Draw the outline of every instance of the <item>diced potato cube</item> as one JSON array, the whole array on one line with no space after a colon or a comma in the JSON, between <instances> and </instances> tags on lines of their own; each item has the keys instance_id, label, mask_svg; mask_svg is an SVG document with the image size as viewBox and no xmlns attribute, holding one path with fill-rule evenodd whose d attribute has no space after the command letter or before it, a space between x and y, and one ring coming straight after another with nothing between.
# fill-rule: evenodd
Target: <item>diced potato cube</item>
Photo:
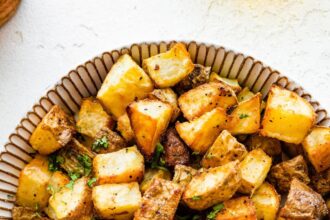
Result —
<instances>
[{"instance_id":1,"label":"diced potato cube","mask_svg":"<svg viewBox=\"0 0 330 220\"><path fill-rule=\"evenodd\" d=\"M103 219L113 219L117 220L122 219L122 220L131 219L134 213L139 207L142 199L141 197L141 193L139 190L139 186L137 182L131 182L133 183L110 184L100 185L93 188L92 199L93 199L94 207L98 216Z\"/></svg>"},{"instance_id":2,"label":"diced potato cube","mask_svg":"<svg viewBox=\"0 0 330 220\"><path fill-rule=\"evenodd\" d=\"M240 165L240 171L242 179L242 183L239 189L239 192L248 194L252 195L255 190L263 183L271 167L272 161L271 157L270 157L261 149L259 148L249 152Z\"/></svg>"},{"instance_id":3,"label":"diced potato cube","mask_svg":"<svg viewBox=\"0 0 330 220\"><path fill-rule=\"evenodd\" d=\"M133 101L137 99L142 99L146 97L153 89L153 84L148 75L144 72L140 66L135 63L129 55L125 54L126 55L122 55L112 67L110 71L106 77L99 91L98 92L97 97L108 111L112 114L117 118L124 114L126 111L126 107Z\"/></svg>"},{"instance_id":4,"label":"diced potato cube","mask_svg":"<svg viewBox=\"0 0 330 220\"><path fill-rule=\"evenodd\" d=\"M246 196L242 197L240 197L233 199L228 200L224 202L224 209L223 209L217 214L216 219L217 220L257 220L256 208L254 204L250 198Z\"/></svg>"},{"instance_id":5,"label":"diced potato cube","mask_svg":"<svg viewBox=\"0 0 330 220\"><path fill-rule=\"evenodd\" d=\"M130 123L130 120L126 112L125 114L124 114L118 118L117 125L117 129L128 143L131 143L134 139L134 133Z\"/></svg>"},{"instance_id":6,"label":"diced potato cube","mask_svg":"<svg viewBox=\"0 0 330 220\"><path fill-rule=\"evenodd\" d=\"M53 194L57 192L63 187L70 182L70 181L69 177L62 172L60 171L55 171L51 177L50 179L47 187L47 191L51 194Z\"/></svg>"},{"instance_id":7,"label":"diced potato cube","mask_svg":"<svg viewBox=\"0 0 330 220\"><path fill-rule=\"evenodd\" d=\"M99 154L94 158L93 163L93 169L95 176L97 179L99 184L112 183L118 183L133 182L137 181L142 180L144 173L144 158L135 146L127 148L111 153L103 154Z\"/></svg>"},{"instance_id":8,"label":"diced potato cube","mask_svg":"<svg viewBox=\"0 0 330 220\"><path fill-rule=\"evenodd\" d=\"M205 168L215 167L220 166L232 161L239 160L241 161L246 156L247 152L247 151L244 145L238 142L235 137L232 136L227 130L223 130L219 136L217 138L213 144L208 150L204 156L201 162L201 165Z\"/></svg>"},{"instance_id":9,"label":"diced potato cube","mask_svg":"<svg viewBox=\"0 0 330 220\"><path fill-rule=\"evenodd\" d=\"M54 105L51 109L44 117L32 134L29 141L32 147L36 150L43 155L47 155L52 153L69 143L72 138L75 131L73 119L66 114L58 105Z\"/></svg>"},{"instance_id":10,"label":"diced potato cube","mask_svg":"<svg viewBox=\"0 0 330 220\"><path fill-rule=\"evenodd\" d=\"M98 100L93 98L87 98L82 101L80 110L78 114L78 118L76 126L78 131L82 134L86 135L90 137L95 138L96 134L103 128L108 127L106 128L112 129L114 125L114 121L106 112Z\"/></svg>"},{"instance_id":11,"label":"diced potato cube","mask_svg":"<svg viewBox=\"0 0 330 220\"><path fill-rule=\"evenodd\" d=\"M192 209L199 210L203 210L231 198L239 187L240 186L241 178L238 165L239 161L237 160L218 167L208 169L204 169L198 172L187 185L183 195L183 201Z\"/></svg>"},{"instance_id":12,"label":"diced potato cube","mask_svg":"<svg viewBox=\"0 0 330 220\"><path fill-rule=\"evenodd\" d=\"M170 50L164 53L159 54L143 60L143 67L149 75L156 85L157 87L161 88L172 87L184 78L194 69L194 65L192 61L188 52L183 44L179 43L173 46Z\"/></svg>"},{"instance_id":13,"label":"diced potato cube","mask_svg":"<svg viewBox=\"0 0 330 220\"><path fill-rule=\"evenodd\" d=\"M165 88L167 89L156 89L152 91L149 95L149 98L156 98L164 102L165 102L169 103L172 107L173 108L173 112L171 120L171 122L174 122L179 115L180 113L180 109L178 106L178 102L176 93L170 88Z\"/></svg>"},{"instance_id":14,"label":"diced potato cube","mask_svg":"<svg viewBox=\"0 0 330 220\"><path fill-rule=\"evenodd\" d=\"M140 185L140 189L143 194L147 189L148 189L155 178L159 178L167 180L171 180L171 174L169 171L162 169L154 169L150 168L146 170L144 175L143 180Z\"/></svg>"},{"instance_id":15,"label":"diced potato cube","mask_svg":"<svg viewBox=\"0 0 330 220\"><path fill-rule=\"evenodd\" d=\"M208 149L213 143L220 133L224 128L226 123L226 111L222 108L218 107L209 112L206 113L200 117L190 122L176 123L175 127L177 131L180 136L184 141L193 151L201 153L205 153Z\"/></svg>"},{"instance_id":16,"label":"diced potato cube","mask_svg":"<svg viewBox=\"0 0 330 220\"><path fill-rule=\"evenodd\" d=\"M260 148L266 152L269 156L273 156L280 155L282 151L281 148L281 143L279 140L272 138L262 136L258 134L254 134L249 136L245 143L249 151L259 148Z\"/></svg>"},{"instance_id":17,"label":"diced potato cube","mask_svg":"<svg viewBox=\"0 0 330 220\"><path fill-rule=\"evenodd\" d=\"M219 82L223 83L231 88L235 93L239 93L240 92L242 88L241 87L239 84L237 79L232 79L221 77L216 73L214 72L212 72L210 76L210 82Z\"/></svg>"},{"instance_id":18,"label":"diced potato cube","mask_svg":"<svg viewBox=\"0 0 330 220\"><path fill-rule=\"evenodd\" d=\"M157 178L155 178L151 185L143 195L142 202L139 209L135 213L134 220L145 220L149 219L158 220L169 219L173 219L181 197L183 191L180 185L171 181L166 180Z\"/></svg>"},{"instance_id":19,"label":"diced potato cube","mask_svg":"<svg viewBox=\"0 0 330 220\"><path fill-rule=\"evenodd\" d=\"M49 218L45 217L43 213L39 210L37 210L34 208L24 207L18 206L14 206L12 209L12 219L15 220L49 220Z\"/></svg>"},{"instance_id":20,"label":"diced potato cube","mask_svg":"<svg viewBox=\"0 0 330 220\"><path fill-rule=\"evenodd\" d=\"M258 131L260 127L260 112L261 94L259 93L247 100L239 103L239 104L233 111L230 115L229 117L229 121L227 126L227 130L234 135L243 134L250 134L254 133Z\"/></svg>"},{"instance_id":21,"label":"diced potato cube","mask_svg":"<svg viewBox=\"0 0 330 220\"><path fill-rule=\"evenodd\" d=\"M262 128L260 132L262 135L274 138L290 143L298 144L302 142L309 131L313 125L316 118L316 115L312 106L308 101L299 96L295 93L291 91L281 88L277 86L273 85L269 93L264 117L262 123Z\"/></svg>"},{"instance_id":22,"label":"diced potato cube","mask_svg":"<svg viewBox=\"0 0 330 220\"><path fill-rule=\"evenodd\" d=\"M208 112L217 107L222 107L220 108L226 109L237 104L237 99L235 94L233 90L229 87L219 82L213 82L211 83L203 84L195 88L188 91L180 96L178 100L180 108L183 113L184 117L190 121L194 119L199 117L205 113Z\"/></svg>"},{"instance_id":23,"label":"diced potato cube","mask_svg":"<svg viewBox=\"0 0 330 220\"><path fill-rule=\"evenodd\" d=\"M19 182L16 197L16 204L26 207L34 208L36 207L43 208L47 205L48 199L50 195L47 190L48 183L52 175L52 174L48 169L48 162L47 158L40 155L37 155L31 162L24 167L20 174L19 178Z\"/></svg>"},{"instance_id":24,"label":"diced potato cube","mask_svg":"<svg viewBox=\"0 0 330 220\"><path fill-rule=\"evenodd\" d=\"M127 110L131 123L132 128L134 132L136 141L138 146L141 151L147 158L151 158L154 152L157 142L159 142L160 137L166 129L169 123L172 116L173 111L171 105L162 101L154 99L144 99L130 104Z\"/></svg>"},{"instance_id":25,"label":"diced potato cube","mask_svg":"<svg viewBox=\"0 0 330 220\"><path fill-rule=\"evenodd\" d=\"M124 148L128 146L126 142L117 132L113 131L108 128L102 128L96 135L96 136L92 145L92 150L100 154L106 153L110 153Z\"/></svg>"},{"instance_id":26,"label":"diced potato cube","mask_svg":"<svg viewBox=\"0 0 330 220\"><path fill-rule=\"evenodd\" d=\"M183 165L176 165L174 171L173 183L174 182L180 184L184 189L186 186L196 174L197 172L197 170L191 167Z\"/></svg>"},{"instance_id":27,"label":"diced potato cube","mask_svg":"<svg viewBox=\"0 0 330 220\"><path fill-rule=\"evenodd\" d=\"M314 167L317 172L320 172L330 168L330 128L326 127L314 127L311 132L305 139L302 144L303 144L304 151L305 151L310 161Z\"/></svg>"},{"instance_id":28,"label":"diced potato cube","mask_svg":"<svg viewBox=\"0 0 330 220\"><path fill-rule=\"evenodd\" d=\"M52 195L49 200L49 205L44 212L53 219L61 220L82 219L79 218L90 214L92 210L92 193L91 189L87 184L87 178L85 177L80 179L79 179L73 184L72 188L64 187L59 191Z\"/></svg>"},{"instance_id":29,"label":"diced potato cube","mask_svg":"<svg viewBox=\"0 0 330 220\"><path fill-rule=\"evenodd\" d=\"M274 220L276 219L276 215L280 205L280 200L281 200L280 196L272 185L266 182L264 182L255 192L252 197L252 200L256 208L257 216L258 219L269 220Z\"/></svg>"}]
</instances>

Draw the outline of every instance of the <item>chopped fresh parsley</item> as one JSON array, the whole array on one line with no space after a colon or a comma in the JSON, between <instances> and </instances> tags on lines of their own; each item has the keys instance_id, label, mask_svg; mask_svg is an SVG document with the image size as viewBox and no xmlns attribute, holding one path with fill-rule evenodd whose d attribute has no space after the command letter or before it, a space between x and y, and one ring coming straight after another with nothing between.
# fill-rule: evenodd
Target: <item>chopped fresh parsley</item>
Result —
<instances>
[{"instance_id":1,"label":"chopped fresh parsley","mask_svg":"<svg viewBox=\"0 0 330 220\"><path fill-rule=\"evenodd\" d=\"M38 203L36 203L35 206L35 211L33 215L33 217L41 218L42 216L40 212L40 208Z\"/></svg>"},{"instance_id":2,"label":"chopped fresh parsley","mask_svg":"<svg viewBox=\"0 0 330 220\"><path fill-rule=\"evenodd\" d=\"M109 146L109 144L107 136L104 136L94 141L94 143L92 145L92 150L96 152L100 151L102 149L107 149Z\"/></svg>"},{"instance_id":3,"label":"chopped fresh parsley","mask_svg":"<svg viewBox=\"0 0 330 220\"><path fill-rule=\"evenodd\" d=\"M214 206L213 207L211 212L207 215L207 219L210 220L214 220L216 217L217 213L221 211L224 207L224 205L225 204L221 203L219 204L218 204Z\"/></svg>"},{"instance_id":4,"label":"chopped fresh parsley","mask_svg":"<svg viewBox=\"0 0 330 220\"><path fill-rule=\"evenodd\" d=\"M201 198L201 196L194 196L193 195L192 200L200 200Z\"/></svg>"},{"instance_id":5,"label":"chopped fresh parsley","mask_svg":"<svg viewBox=\"0 0 330 220\"><path fill-rule=\"evenodd\" d=\"M80 174L78 173L70 173L68 174L71 180L70 181L67 185L66 183L66 187L72 190L74 185L74 183L79 177L80 179Z\"/></svg>"},{"instance_id":6,"label":"chopped fresh parsley","mask_svg":"<svg viewBox=\"0 0 330 220\"><path fill-rule=\"evenodd\" d=\"M242 119L249 117L249 115L247 114L241 114L240 113L239 118Z\"/></svg>"},{"instance_id":7,"label":"chopped fresh parsley","mask_svg":"<svg viewBox=\"0 0 330 220\"><path fill-rule=\"evenodd\" d=\"M93 186L93 185L97 180L98 179L94 177L90 179L89 179L87 183L87 184L91 189Z\"/></svg>"},{"instance_id":8,"label":"chopped fresh parsley","mask_svg":"<svg viewBox=\"0 0 330 220\"><path fill-rule=\"evenodd\" d=\"M163 158L161 156L163 155L164 151L164 147L159 143L157 143L156 146L155 153L151 162L151 168L161 169L164 170L168 171L166 167L165 166L165 162Z\"/></svg>"},{"instance_id":9,"label":"chopped fresh parsley","mask_svg":"<svg viewBox=\"0 0 330 220\"><path fill-rule=\"evenodd\" d=\"M190 155L195 156L200 155L200 153L198 152L194 152L196 151L192 152L192 154Z\"/></svg>"},{"instance_id":10,"label":"chopped fresh parsley","mask_svg":"<svg viewBox=\"0 0 330 220\"><path fill-rule=\"evenodd\" d=\"M92 169L92 161L90 157L84 154L82 155L78 155L77 158L79 162L82 166L84 169L84 175L89 175Z\"/></svg>"},{"instance_id":11,"label":"chopped fresh parsley","mask_svg":"<svg viewBox=\"0 0 330 220\"><path fill-rule=\"evenodd\" d=\"M59 168L60 164L64 163L64 158L61 156L54 154L53 154L48 157L48 167L49 171L54 172L58 170L59 170Z\"/></svg>"}]
</instances>

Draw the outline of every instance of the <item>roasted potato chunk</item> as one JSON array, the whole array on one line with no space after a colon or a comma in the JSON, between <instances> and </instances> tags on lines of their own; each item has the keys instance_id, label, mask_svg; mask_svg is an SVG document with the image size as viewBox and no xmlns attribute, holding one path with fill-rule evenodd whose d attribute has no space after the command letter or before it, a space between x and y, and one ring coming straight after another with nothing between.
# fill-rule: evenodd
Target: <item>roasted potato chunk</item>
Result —
<instances>
[{"instance_id":1,"label":"roasted potato chunk","mask_svg":"<svg viewBox=\"0 0 330 220\"><path fill-rule=\"evenodd\" d=\"M280 206L280 202L281 198L280 196L272 185L266 182L264 182L255 192L252 197L252 200L256 208L257 218L257 219L270 220L275 220L276 218L277 213Z\"/></svg>"},{"instance_id":2,"label":"roasted potato chunk","mask_svg":"<svg viewBox=\"0 0 330 220\"><path fill-rule=\"evenodd\" d=\"M280 210L279 217L285 219L320 219L327 215L328 211L325 202L322 197L322 196L315 192L305 184L296 179L291 180L290 190L287 199L283 208Z\"/></svg>"},{"instance_id":3,"label":"roasted potato chunk","mask_svg":"<svg viewBox=\"0 0 330 220\"><path fill-rule=\"evenodd\" d=\"M210 83L203 84L195 88L188 91L180 96L178 100L179 105L184 117L190 121L194 119L199 117L205 113L208 112L217 107L222 107L220 108L226 109L237 104L237 99L235 94L233 90L229 87L219 82L212 82Z\"/></svg>"},{"instance_id":4,"label":"roasted potato chunk","mask_svg":"<svg viewBox=\"0 0 330 220\"><path fill-rule=\"evenodd\" d=\"M124 220L132 218L135 211L138 209L142 199L141 197L141 193L139 190L139 186L137 182L131 182L133 183L108 184L97 186L93 188L92 197L95 209L98 216L103 219L116 219L114 220L120 219Z\"/></svg>"},{"instance_id":5,"label":"roasted potato chunk","mask_svg":"<svg viewBox=\"0 0 330 220\"><path fill-rule=\"evenodd\" d=\"M92 210L92 195L91 188L87 184L88 178L84 177L79 179L74 183L72 188L64 187L59 191L52 195L49 200L49 205L45 210L48 216L53 219L64 220L69 220L80 219L80 217L86 216L90 214Z\"/></svg>"},{"instance_id":6,"label":"roasted potato chunk","mask_svg":"<svg viewBox=\"0 0 330 220\"><path fill-rule=\"evenodd\" d=\"M260 112L261 94L259 93L247 100L239 103L238 105L232 112L229 116L227 128L228 131L234 135L243 134L250 134L254 133L258 131L260 126Z\"/></svg>"},{"instance_id":7,"label":"roasted potato chunk","mask_svg":"<svg viewBox=\"0 0 330 220\"><path fill-rule=\"evenodd\" d=\"M128 143L132 143L134 140L134 133L130 123L130 120L126 112L125 114L124 114L118 118L117 125L117 129Z\"/></svg>"},{"instance_id":8,"label":"roasted potato chunk","mask_svg":"<svg viewBox=\"0 0 330 220\"><path fill-rule=\"evenodd\" d=\"M75 131L74 123L72 118L67 115L58 105L54 105L48 113L44 116L42 120L32 134L29 141L32 147L36 150L42 155L46 155L50 154L63 147L68 143L69 143L72 138Z\"/></svg>"},{"instance_id":9,"label":"roasted potato chunk","mask_svg":"<svg viewBox=\"0 0 330 220\"><path fill-rule=\"evenodd\" d=\"M155 84L159 88L165 88L173 86L183 79L194 69L194 65L192 61L188 52L183 44L179 43L173 46L170 50L164 53L159 54L143 60L143 68L149 75Z\"/></svg>"},{"instance_id":10,"label":"roasted potato chunk","mask_svg":"<svg viewBox=\"0 0 330 220\"><path fill-rule=\"evenodd\" d=\"M144 72L140 66L135 63L129 55L125 54L126 55L122 55L112 67L110 71L106 77L99 91L98 92L97 97L105 107L107 111L114 115L116 119L126 112L126 108L132 101L145 98L153 89L153 84L148 75Z\"/></svg>"},{"instance_id":11,"label":"roasted potato chunk","mask_svg":"<svg viewBox=\"0 0 330 220\"><path fill-rule=\"evenodd\" d=\"M324 195L330 192L330 169L329 169L322 172L314 174L311 178L312 182L312 184L315 190L319 193L323 195Z\"/></svg>"},{"instance_id":12,"label":"roasted potato chunk","mask_svg":"<svg viewBox=\"0 0 330 220\"><path fill-rule=\"evenodd\" d=\"M237 79L232 79L221 77L216 73L214 72L212 72L210 76L210 82L220 82L230 87L235 93L239 93L241 90L242 89L240 85L239 84Z\"/></svg>"},{"instance_id":13,"label":"roasted potato chunk","mask_svg":"<svg viewBox=\"0 0 330 220\"><path fill-rule=\"evenodd\" d=\"M274 156L280 155L282 151L281 148L281 144L279 140L272 138L262 136L258 134L254 134L250 136L249 136L247 140L245 141L246 147L247 147L249 151L259 148L260 148L271 157Z\"/></svg>"},{"instance_id":14,"label":"roasted potato chunk","mask_svg":"<svg viewBox=\"0 0 330 220\"><path fill-rule=\"evenodd\" d=\"M40 155L38 155L24 167L20 174L16 197L16 204L20 206L33 208L38 207L42 209L47 205L48 199L50 195L47 190L48 183L52 175L52 174L48 169L48 162L47 158Z\"/></svg>"},{"instance_id":15,"label":"roasted potato chunk","mask_svg":"<svg viewBox=\"0 0 330 220\"><path fill-rule=\"evenodd\" d=\"M133 182L142 180L144 173L144 158L135 146L127 148L111 153L103 154L99 154L94 158L93 163L93 169L95 176L97 179L99 184L112 183L122 183Z\"/></svg>"},{"instance_id":16,"label":"roasted potato chunk","mask_svg":"<svg viewBox=\"0 0 330 220\"><path fill-rule=\"evenodd\" d=\"M188 164L189 162L189 151L187 147L181 139L174 128L170 128L166 133L164 139L165 139L163 144L164 146L165 155L164 156L165 162L167 166L174 166L178 164Z\"/></svg>"},{"instance_id":17,"label":"roasted potato chunk","mask_svg":"<svg viewBox=\"0 0 330 220\"><path fill-rule=\"evenodd\" d=\"M45 217L41 211L39 210L34 209L25 207L15 206L12 209L12 219L15 220L50 220L49 218Z\"/></svg>"},{"instance_id":18,"label":"roasted potato chunk","mask_svg":"<svg viewBox=\"0 0 330 220\"><path fill-rule=\"evenodd\" d=\"M324 127L314 127L310 133L305 139L302 144L303 144L304 151L305 151L310 161L314 167L317 172L320 172L330 168L330 128Z\"/></svg>"},{"instance_id":19,"label":"roasted potato chunk","mask_svg":"<svg viewBox=\"0 0 330 220\"><path fill-rule=\"evenodd\" d=\"M302 142L310 129L313 125L316 117L314 110L310 103L295 93L291 91L281 88L277 86L273 85L269 93L266 106L265 113L262 123L262 127L260 133L264 136L272 137L289 143L298 144Z\"/></svg>"},{"instance_id":20,"label":"roasted potato chunk","mask_svg":"<svg viewBox=\"0 0 330 220\"><path fill-rule=\"evenodd\" d=\"M303 156L300 155L294 158L280 163L272 167L269 174L269 180L273 185L277 186L277 188L280 192L284 193L289 191L290 185L290 183L294 177L298 179L302 182L306 184L309 184L310 180L308 174L308 168Z\"/></svg>"},{"instance_id":21,"label":"roasted potato chunk","mask_svg":"<svg viewBox=\"0 0 330 220\"><path fill-rule=\"evenodd\" d=\"M69 177L62 172L61 171L57 171L53 173L50 179L47 188L47 192L48 190L49 194L53 194L57 192L63 187L70 182L70 181Z\"/></svg>"},{"instance_id":22,"label":"roasted potato chunk","mask_svg":"<svg viewBox=\"0 0 330 220\"><path fill-rule=\"evenodd\" d=\"M191 167L183 165L176 165L174 171L173 183L174 182L180 184L184 189L186 186L197 173L197 170Z\"/></svg>"},{"instance_id":23,"label":"roasted potato chunk","mask_svg":"<svg viewBox=\"0 0 330 220\"><path fill-rule=\"evenodd\" d=\"M242 196L244 197L240 197L233 199L228 200L224 202L224 208L217 214L216 219L219 220L257 220L256 208L255 208L254 204L250 198L246 196Z\"/></svg>"},{"instance_id":24,"label":"roasted potato chunk","mask_svg":"<svg viewBox=\"0 0 330 220\"><path fill-rule=\"evenodd\" d=\"M182 198L185 203L192 209L199 210L203 210L208 208L223 201L227 200L232 197L240 185L241 178L238 167L239 161L234 161L218 167L202 170L197 173L187 185Z\"/></svg>"},{"instance_id":25,"label":"roasted potato chunk","mask_svg":"<svg viewBox=\"0 0 330 220\"><path fill-rule=\"evenodd\" d=\"M145 220L149 219L158 220L169 219L173 219L181 197L183 191L180 185L171 181L155 178L150 186L144 194L142 199L142 203L139 209L135 212L134 219L137 220Z\"/></svg>"},{"instance_id":26,"label":"roasted potato chunk","mask_svg":"<svg viewBox=\"0 0 330 220\"><path fill-rule=\"evenodd\" d=\"M167 127L169 123L172 116L173 111L171 105L167 103L157 100L146 99L140 101L134 102L128 106L128 115L130 119L132 128L134 132L137 144L141 151L147 158L151 158L154 152L157 142L159 142L160 137Z\"/></svg>"},{"instance_id":27,"label":"roasted potato chunk","mask_svg":"<svg viewBox=\"0 0 330 220\"><path fill-rule=\"evenodd\" d=\"M82 101L80 111L79 110L76 126L79 133L86 135L90 137L95 138L97 133L103 128L107 128L112 129L114 126L114 121L106 112L98 100L93 98L87 98Z\"/></svg>"},{"instance_id":28,"label":"roasted potato chunk","mask_svg":"<svg viewBox=\"0 0 330 220\"><path fill-rule=\"evenodd\" d=\"M239 189L239 192L252 195L255 190L263 183L271 167L272 161L271 157L268 156L263 150L259 148L249 152L242 162L240 164L240 171L242 179L242 183Z\"/></svg>"},{"instance_id":29,"label":"roasted potato chunk","mask_svg":"<svg viewBox=\"0 0 330 220\"><path fill-rule=\"evenodd\" d=\"M156 169L150 168L146 170L144 175L143 180L140 185L140 191L143 193L149 188L155 178L159 178L167 180L171 180L171 174L168 170L162 169Z\"/></svg>"},{"instance_id":30,"label":"roasted potato chunk","mask_svg":"<svg viewBox=\"0 0 330 220\"><path fill-rule=\"evenodd\" d=\"M209 82L211 68L209 67L205 67L202 65L198 64L194 64L194 68L192 72L191 72L182 80L175 86L175 90L180 94L182 94L187 91L198 86L203 84Z\"/></svg>"},{"instance_id":31,"label":"roasted potato chunk","mask_svg":"<svg viewBox=\"0 0 330 220\"><path fill-rule=\"evenodd\" d=\"M177 96L175 92L171 89L169 88L165 88L167 89L156 89L151 92L148 97L151 98L156 98L164 102L165 102L169 103L172 107L173 109L173 113L171 118L171 122L173 122L176 120L180 113L180 109L178 106Z\"/></svg>"},{"instance_id":32,"label":"roasted potato chunk","mask_svg":"<svg viewBox=\"0 0 330 220\"><path fill-rule=\"evenodd\" d=\"M201 165L206 168L214 167L223 165L231 161L239 160L241 161L246 156L247 152L244 145L238 142L235 137L232 136L227 130L223 130L219 136L217 138L213 144L208 150L204 156L201 162Z\"/></svg>"},{"instance_id":33,"label":"roasted potato chunk","mask_svg":"<svg viewBox=\"0 0 330 220\"><path fill-rule=\"evenodd\" d=\"M213 143L220 133L224 128L226 123L226 111L222 108L218 107L209 112L206 113L200 117L190 122L176 123L175 127L179 135L184 141L193 151L201 153L205 153L208 149Z\"/></svg>"},{"instance_id":34,"label":"roasted potato chunk","mask_svg":"<svg viewBox=\"0 0 330 220\"><path fill-rule=\"evenodd\" d=\"M92 145L92 150L98 153L109 153L117 151L126 147L127 147L127 143L126 142L120 135L113 131L108 128L102 128L96 135L95 139Z\"/></svg>"}]
</instances>

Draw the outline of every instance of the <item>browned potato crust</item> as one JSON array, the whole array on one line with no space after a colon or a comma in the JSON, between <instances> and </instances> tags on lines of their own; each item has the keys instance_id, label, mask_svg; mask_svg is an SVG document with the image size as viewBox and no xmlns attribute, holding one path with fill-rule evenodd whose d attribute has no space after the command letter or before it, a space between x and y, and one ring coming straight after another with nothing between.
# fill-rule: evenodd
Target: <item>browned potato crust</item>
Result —
<instances>
[{"instance_id":1,"label":"browned potato crust","mask_svg":"<svg viewBox=\"0 0 330 220\"><path fill-rule=\"evenodd\" d=\"M312 178L312 184L315 190L319 193L323 195L324 195L330 192L330 169L327 170L313 175L312 174L311 180Z\"/></svg>"},{"instance_id":2,"label":"browned potato crust","mask_svg":"<svg viewBox=\"0 0 330 220\"><path fill-rule=\"evenodd\" d=\"M254 204L250 198L246 196L242 197L228 200L224 202L224 209L223 209L217 214L216 219L217 220L257 220L256 208L255 208Z\"/></svg>"},{"instance_id":3,"label":"browned potato crust","mask_svg":"<svg viewBox=\"0 0 330 220\"><path fill-rule=\"evenodd\" d=\"M280 141L274 138L265 137L258 134L254 134L250 136L249 136L247 140L245 141L246 147L247 147L249 151L259 148L261 148L266 153L270 156L276 156L281 154L281 145Z\"/></svg>"},{"instance_id":4,"label":"browned potato crust","mask_svg":"<svg viewBox=\"0 0 330 220\"><path fill-rule=\"evenodd\" d=\"M167 180L171 180L171 175L170 171L162 169L156 169L148 168L150 169L146 169L143 179L140 185L140 191L143 193L150 187L153 182L153 181L155 178L159 178Z\"/></svg>"},{"instance_id":5,"label":"browned potato crust","mask_svg":"<svg viewBox=\"0 0 330 220\"><path fill-rule=\"evenodd\" d=\"M50 220L50 219L46 217L39 211L32 208L23 207L19 206L14 206L12 210L12 216L13 220Z\"/></svg>"},{"instance_id":6,"label":"browned potato crust","mask_svg":"<svg viewBox=\"0 0 330 220\"><path fill-rule=\"evenodd\" d=\"M108 147L106 148L102 148L96 152L99 153L110 153L124 148L127 147L127 143L126 142L120 135L113 131L108 128L103 128L96 134L95 141L96 141L103 138L105 136L108 144Z\"/></svg>"},{"instance_id":7,"label":"browned potato crust","mask_svg":"<svg viewBox=\"0 0 330 220\"><path fill-rule=\"evenodd\" d=\"M121 134L125 140L129 143L132 143L134 140L134 133L131 126L129 117L128 116L126 112L125 114L124 114L118 118L117 123L117 129Z\"/></svg>"}]
</instances>

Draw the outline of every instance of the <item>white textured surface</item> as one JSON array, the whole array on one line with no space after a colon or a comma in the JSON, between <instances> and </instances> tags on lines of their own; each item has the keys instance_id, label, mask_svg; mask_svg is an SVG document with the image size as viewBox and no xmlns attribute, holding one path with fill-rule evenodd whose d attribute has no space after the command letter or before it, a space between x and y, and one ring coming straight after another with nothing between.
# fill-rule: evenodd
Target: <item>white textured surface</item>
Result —
<instances>
[{"instance_id":1,"label":"white textured surface","mask_svg":"<svg viewBox=\"0 0 330 220\"><path fill-rule=\"evenodd\" d=\"M110 50L136 42L167 40L193 40L221 45L252 56L277 69L302 85L326 108L330 110L329 88L330 76L330 0L324 0L219 0L209 1L205 0L195 1L188 0L184 1L144 0L129 1L89 0L23 0L21 5L15 17L0 30L0 139L1 146L6 142L8 134L12 132L19 120L24 114L41 95L62 76L79 64L106 50Z\"/></svg>"}]
</instances>

